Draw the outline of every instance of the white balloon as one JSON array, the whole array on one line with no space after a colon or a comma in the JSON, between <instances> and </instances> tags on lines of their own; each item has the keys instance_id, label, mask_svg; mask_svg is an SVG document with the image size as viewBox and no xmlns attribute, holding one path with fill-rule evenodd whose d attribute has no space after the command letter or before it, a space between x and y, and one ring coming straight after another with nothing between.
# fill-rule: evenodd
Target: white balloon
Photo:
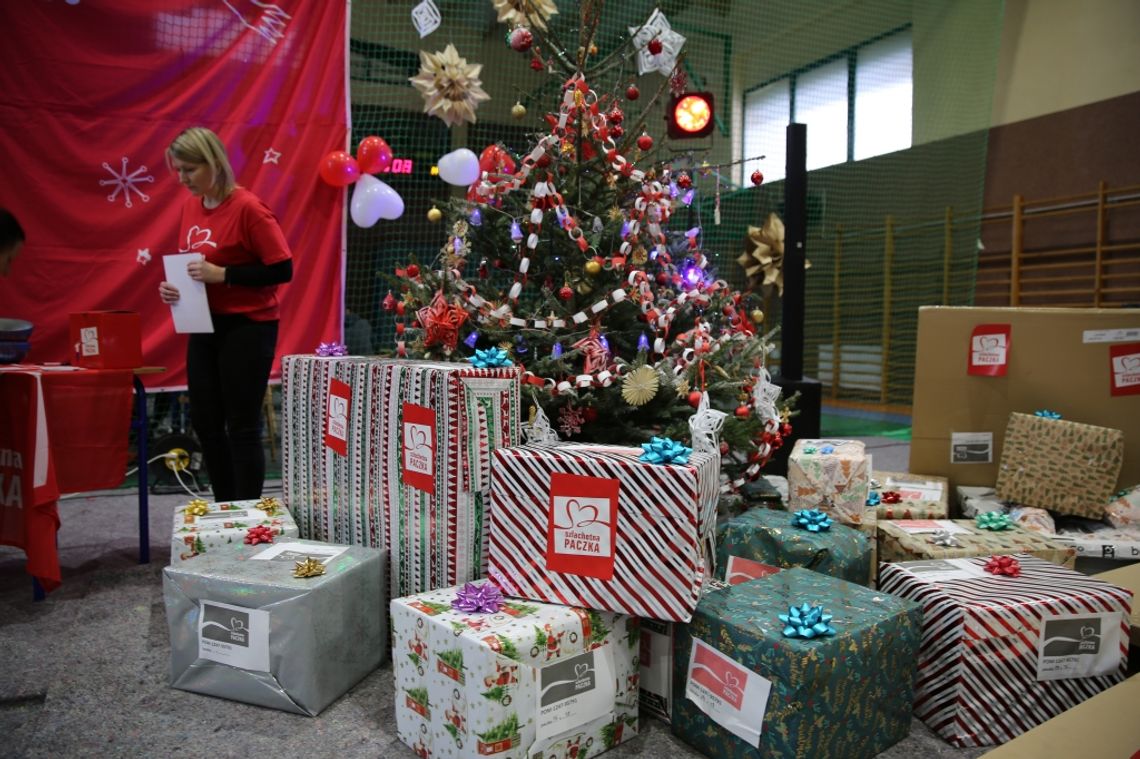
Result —
<instances>
[{"instance_id":1,"label":"white balloon","mask_svg":"<svg viewBox=\"0 0 1140 759\"><path fill-rule=\"evenodd\" d=\"M462 148L442 156L437 162L440 178L450 184L458 186L467 186L475 182L480 176L479 158L468 148Z\"/></svg>"},{"instance_id":2,"label":"white balloon","mask_svg":"<svg viewBox=\"0 0 1140 759\"><path fill-rule=\"evenodd\" d=\"M388 220L394 220L400 218L404 212L405 208L404 201L397 191L382 181L377 180L380 187L380 208L381 206L380 218Z\"/></svg>"},{"instance_id":3,"label":"white balloon","mask_svg":"<svg viewBox=\"0 0 1140 759\"><path fill-rule=\"evenodd\" d=\"M375 225L381 217L380 193L379 187L382 183L373 175L363 174L355 184L350 207L350 215L355 224L363 228L369 228Z\"/></svg>"}]
</instances>

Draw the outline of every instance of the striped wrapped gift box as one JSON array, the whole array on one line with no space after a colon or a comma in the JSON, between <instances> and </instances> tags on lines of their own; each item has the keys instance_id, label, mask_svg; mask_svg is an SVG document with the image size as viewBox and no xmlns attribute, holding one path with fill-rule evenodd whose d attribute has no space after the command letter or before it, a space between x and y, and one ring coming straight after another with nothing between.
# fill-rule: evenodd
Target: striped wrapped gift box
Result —
<instances>
[{"instance_id":1,"label":"striped wrapped gift box","mask_svg":"<svg viewBox=\"0 0 1140 759\"><path fill-rule=\"evenodd\" d=\"M353 493L363 493L362 457L368 452L363 437L370 410L368 399L368 368L372 360L360 357L321 357L313 355L294 355L282 357L282 468L283 500L295 519L301 538L345 544L381 545L374 541L353 540ZM348 397L345 439L347 454L343 455L326 445L329 406L333 386L343 382L338 391Z\"/></svg>"},{"instance_id":2,"label":"striped wrapped gift box","mask_svg":"<svg viewBox=\"0 0 1140 759\"><path fill-rule=\"evenodd\" d=\"M366 437L372 444L362 463L367 478L358 515L357 533L360 541L383 541L391 556L391 590L393 598L455 585L484 576L487 552L487 524L484 510L489 496L491 451L518 444L520 435L520 373L517 367L478 369L469 364L387 360L375 362L369 369L369 424Z\"/></svg>"},{"instance_id":3,"label":"striped wrapped gift box","mask_svg":"<svg viewBox=\"0 0 1140 759\"><path fill-rule=\"evenodd\" d=\"M915 700L915 714L943 738L958 747L1002 744L1125 679L1132 592L1023 553L1017 555L1021 576L996 576L982 570L989 557L932 560L881 565L879 589L917 602L923 607L923 632Z\"/></svg>"},{"instance_id":4,"label":"striped wrapped gift box","mask_svg":"<svg viewBox=\"0 0 1140 759\"><path fill-rule=\"evenodd\" d=\"M489 575L509 595L663 620L688 621L696 605L711 557L705 544L713 538L720 462L719 456L693 452L687 465L658 465L639 462L640 448L575 445L531 446L495 450L492 471Z\"/></svg>"}]
</instances>

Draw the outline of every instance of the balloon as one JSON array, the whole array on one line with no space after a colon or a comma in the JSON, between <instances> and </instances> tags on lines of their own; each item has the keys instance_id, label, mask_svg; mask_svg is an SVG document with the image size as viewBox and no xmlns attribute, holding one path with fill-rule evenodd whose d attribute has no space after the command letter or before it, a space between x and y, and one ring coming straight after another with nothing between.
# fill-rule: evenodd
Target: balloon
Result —
<instances>
[{"instance_id":1,"label":"balloon","mask_svg":"<svg viewBox=\"0 0 1140 759\"><path fill-rule=\"evenodd\" d=\"M326 155L322 160L319 167L320 176L325 182L335 187L344 187L358 180L361 175L360 167L355 159L345 151L333 151Z\"/></svg>"},{"instance_id":2,"label":"balloon","mask_svg":"<svg viewBox=\"0 0 1140 759\"><path fill-rule=\"evenodd\" d=\"M379 219L395 220L404 213L404 202L397 192L387 184L369 174L364 174L356 184L350 206L350 214L354 223L363 228L373 227Z\"/></svg>"},{"instance_id":3,"label":"balloon","mask_svg":"<svg viewBox=\"0 0 1140 759\"><path fill-rule=\"evenodd\" d=\"M362 173L367 174L373 174L387 171L391 166L393 154L391 149L384 139L377 136L368 136L361 141L356 152L356 158Z\"/></svg>"},{"instance_id":4,"label":"balloon","mask_svg":"<svg viewBox=\"0 0 1140 759\"><path fill-rule=\"evenodd\" d=\"M516 168L516 163L512 156L500 146L495 143L486 147L482 152L479 159L480 170L492 173L513 174Z\"/></svg>"},{"instance_id":5,"label":"balloon","mask_svg":"<svg viewBox=\"0 0 1140 759\"><path fill-rule=\"evenodd\" d=\"M438 161L439 176L447 183L458 186L465 186L469 185L478 179L480 174L479 160L471 150L465 148L461 148L441 157Z\"/></svg>"}]
</instances>

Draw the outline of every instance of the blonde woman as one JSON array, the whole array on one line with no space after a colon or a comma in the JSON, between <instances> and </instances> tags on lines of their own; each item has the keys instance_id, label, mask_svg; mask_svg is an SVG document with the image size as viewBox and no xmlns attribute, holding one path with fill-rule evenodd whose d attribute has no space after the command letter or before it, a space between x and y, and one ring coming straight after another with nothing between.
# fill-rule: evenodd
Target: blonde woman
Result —
<instances>
[{"instance_id":1,"label":"blonde woman","mask_svg":"<svg viewBox=\"0 0 1140 759\"><path fill-rule=\"evenodd\" d=\"M260 498L264 482L265 462L261 439L261 409L275 352L279 317L278 286L292 279L292 254L274 214L255 194L238 186L223 144L215 133L203 127L191 127L177 136L166 150L167 164L190 194L183 208L179 230L179 251L203 253L204 259L187 265L190 278L205 283L215 332L189 335L187 355L187 373L192 425L200 441L215 501ZM168 305L180 299L178 289L164 280L159 287L160 298Z\"/></svg>"}]
</instances>

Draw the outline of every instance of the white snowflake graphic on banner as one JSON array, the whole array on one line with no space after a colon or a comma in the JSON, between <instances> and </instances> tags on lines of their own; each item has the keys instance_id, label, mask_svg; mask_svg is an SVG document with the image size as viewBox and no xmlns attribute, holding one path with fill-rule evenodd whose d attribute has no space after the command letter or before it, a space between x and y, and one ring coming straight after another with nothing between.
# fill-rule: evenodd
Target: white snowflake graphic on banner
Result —
<instances>
[{"instance_id":1,"label":"white snowflake graphic on banner","mask_svg":"<svg viewBox=\"0 0 1140 759\"><path fill-rule=\"evenodd\" d=\"M155 181L152 175L143 176L148 169L144 164L132 172L128 173L128 157L122 157L122 167L121 172L116 172L107 162L103 162L102 167L111 174L113 178L100 180L99 184L103 186L114 186L114 190L107 198L108 202L115 202L118 195L122 192L126 208L133 208L131 192L137 193L142 202L149 202L149 196L138 187L137 183L148 182L152 183Z\"/></svg>"}]
</instances>

